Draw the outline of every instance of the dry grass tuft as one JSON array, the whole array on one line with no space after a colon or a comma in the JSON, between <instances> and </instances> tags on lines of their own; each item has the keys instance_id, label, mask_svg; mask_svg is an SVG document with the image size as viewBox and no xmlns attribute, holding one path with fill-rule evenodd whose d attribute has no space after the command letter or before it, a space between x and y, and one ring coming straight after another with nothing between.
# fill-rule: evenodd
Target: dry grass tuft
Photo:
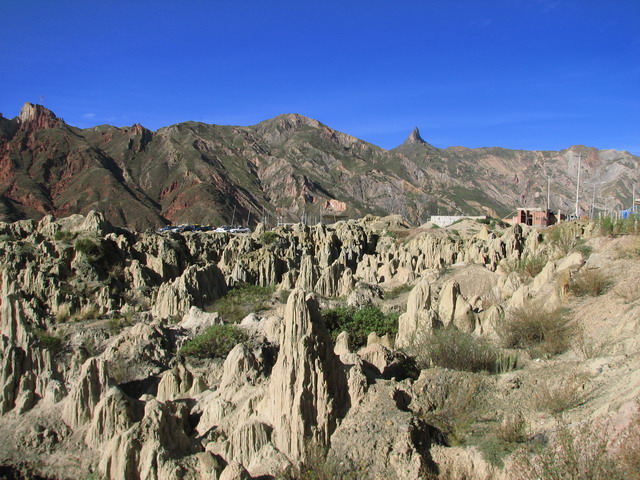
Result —
<instances>
[{"instance_id":1,"label":"dry grass tuft","mask_svg":"<svg viewBox=\"0 0 640 480\"><path fill-rule=\"evenodd\" d=\"M557 354L566 351L571 344L576 330L569 317L566 309L558 308L547 310L542 305L532 302L510 311L498 327L498 332L506 348L520 348L527 349L533 357Z\"/></svg>"},{"instance_id":2,"label":"dry grass tuft","mask_svg":"<svg viewBox=\"0 0 640 480\"><path fill-rule=\"evenodd\" d=\"M605 425L595 423L585 424L574 430L564 425L550 441L538 446L529 445L518 453L508 472L510 478L517 480L580 480L584 479L595 480L640 480L640 421L636 416L636 423L630 426L617 451L612 446L612 440Z\"/></svg>"},{"instance_id":3,"label":"dry grass tuft","mask_svg":"<svg viewBox=\"0 0 640 480\"><path fill-rule=\"evenodd\" d=\"M612 284L612 281L598 269L583 269L573 278L569 286L569 289L572 294L576 296L598 296L604 294Z\"/></svg>"},{"instance_id":4,"label":"dry grass tuft","mask_svg":"<svg viewBox=\"0 0 640 480\"><path fill-rule=\"evenodd\" d=\"M587 374L570 374L554 382L550 380L544 380L539 383L529 397L530 406L535 410L549 413L558 419L562 418L563 414L567 411L580 405L586 401L588 397L588 393L585 388L585 383L588 379Z\"/></svg>"}]
</instances>

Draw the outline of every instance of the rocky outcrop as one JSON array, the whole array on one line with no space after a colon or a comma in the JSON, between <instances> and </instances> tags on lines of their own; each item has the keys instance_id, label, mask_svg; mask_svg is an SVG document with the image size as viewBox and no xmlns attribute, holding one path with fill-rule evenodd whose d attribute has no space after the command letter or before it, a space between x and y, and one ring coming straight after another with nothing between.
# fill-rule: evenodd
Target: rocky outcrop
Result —
<instances>
[{"instance_id":1,"label":"rocky outcrop","mask_svg":"<svg viewBox=\"0 0 640 480\"><path fill-rule=\"evenodd\" d=\"M5 443L17 446L12 453L0 445L0 456L15 464L21 451L35 455L26 460L35 465L44 458L65 459L81 450L86 459L67 474L79 478L94 470L108 478L190 480L227 477L294 476L303 461L314 462L318 453L331 469L365 469L376 477L423 479L438 468L455 476L468 471L484 479L500 473L466 448L434 446L442 440L437 415L460 400L454 392L473 392L478 377L505 386L505 397L521 401L521 370L505 375L483 376L436 368L424 369L419 378L415 361L400 351L428 339L435 328L453 328L498 341L501 324L512 308L532 300L561 305L571 294L569 286L582 269L605 269L611 260L594 255L587 261L577 252L562 258L553 256L532 280L510 268L529 254L548 255L556 251L532 229L517 227L506 229L501 237L485 227L473 235L449 235L446 230L408 232L405 241L372 227L398 225L398 218L342 222L333 226L294 226L269 235L166 234L128 232L111 226L100 213L58 220L48 217L37 223L0 224L0 251L5 255L0 281L0 435L22 421L26 425ZM226 358L190 358L180 353L181 344L227 319L202 309L242 280L269 287L261 311L248 314L238 325L250 339L232 348ZM380 305L387 312L401 312L398 336L369 333L366 347L354 352L345 331L333 343L320 315L319 304ZM633 301L626 305L611 301L613 310L628 309L628 324L611 331L616 335L635 327ZM391 291L404 282L413 285L409 294ZM616 360L598 360L594 372ZM634 342L617 346L633 353Z\"/></svg>"},{"instance_id":2,"label":"rocky outcrop","mask_svg":"<svg viewBox=\"0 0 640 480\"><path fill-rule=\"evenodd\" d=\"M422 279L411 291L408 298L406 312L399 317L398 334L395 342L397 347L402 348L407 347L420 342L431 333L434 328L438 328L441 324L436 311L431 308L431 293L429 283L427 279Z\"/></svg>"},{"instance_id":3,"label":"rocky outcrop","mask_svg":"<svg viewBox=\"0 0 640 480\"><path fill-rule=\"evenodd\" d=\"M429 451L437 432L406 409L406 393L395 389L391 384L382 383L370 389L365 401L358 405L340 425L332 437L328 459L339 465L344 472L357 471L378 472L378 475L390 478L426 478L431 469Z\"/></svg>"},{"instance_id":4,"label":"rocky outcrop","mask_svg":"<svg viewBox=\"0 0 640 480\"><path fill-rule=\"evenodd\" d=\"M163 283L158 291L152 311L155 316L165 318L186 313L193 306L201 308L219 298L226 292L226 283L222 274L217 265L211 264L204 267L191 266L186 269L183 274L172 282Z\"/></svg>"},{"instance_id":5,"label":"rocky outcrop","mask_svg":"<svg viewBox=\"0 0 640 480\"><path fill-rule=\"evenodd\" d=\"M348 399L346 395L346 379L338 358L333 352L331 341L324 327L315 299L309 296L302 289L295 289L288 299L280 342L280 349L277 361L273 369L269 386L263 402L260 408L261 415L268 419L273 427L273 444L293 461L305 458L306 446L309 441L325 446L329 444L329 440L336 427L338 419L344 415Z\"/></svg>"},{"instance_id":6,"label":"rocky outcrop","mask_svg":"<svg viewBox=\"0 0 640 480\"><path fill-rule=\"evenodd\" d=\"M143 419L125 432L115 435L108 443L101 456L100 467L106 478L114 480L118 479L135 480L164 478L169 480L181 478L183 469L175 459L183 456L191 449L191 443L183 429L182 422L177 419L167 406L155 400L146 402Z\"/></svg>"},{"instance_id":7,"label":"rocky outcrop","mask_svg":"<svg viewBox=\"0 0 640 480\"><path fill-rule=\"evenodd\" d=\"M109 387L109 381L104 362L91 357L83 366L78 380L75 386L71 391L65 402L63 413L63 417L69 426L74 429L90 421L93 417L94 411L102 396Z\"/></svg>"}]
</instances>

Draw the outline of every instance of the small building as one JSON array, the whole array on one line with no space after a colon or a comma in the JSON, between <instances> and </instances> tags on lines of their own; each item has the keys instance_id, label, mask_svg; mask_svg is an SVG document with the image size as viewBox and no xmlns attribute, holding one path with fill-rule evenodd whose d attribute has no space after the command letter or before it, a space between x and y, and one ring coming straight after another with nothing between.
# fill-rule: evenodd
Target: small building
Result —
<instances>
[{"instance_id":1,"label":"small building","mask_svg":"<svg viewBox=\"0 0 640 480\"><path fill-rule=\"evenodd\" d=\"M556 213L545 208L540 208L520 207L515 213L513 217L509 217L502 219L507 223L514 224L518 223L538 227L545 227L553 225L559 221L566 220L565 215L559 212Z\"/></svg>"}]
</instances>

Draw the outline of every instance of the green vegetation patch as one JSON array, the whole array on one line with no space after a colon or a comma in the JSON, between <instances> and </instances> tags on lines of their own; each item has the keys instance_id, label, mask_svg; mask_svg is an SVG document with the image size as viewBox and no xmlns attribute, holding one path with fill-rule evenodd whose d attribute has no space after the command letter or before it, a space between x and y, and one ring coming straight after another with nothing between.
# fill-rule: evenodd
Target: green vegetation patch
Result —
<instances>
[{"instance_id":1,"label":"green vegetation patch","mask_svg":"<svg viewBox=\"0 0 640 480\"><path fill-rule=\"evenodd\" d=\"M225 358L232 349L238 344L248 341L248 336L246 332L235 325L224 324L222 325L214 325L208 328L201 334L186 342L180 349L180 354L189 357L193 357L202 359L207 358Z\"/></svg>"},{"instance_id":2,"label":"green vegetation patch","mask_svg":"<svg viewBox=\"0 0 640 480\"><path fill-rule=\"evenodd\" d=\"M34 331L39 346L44 349L51 351L54 355L62 351L64 343L62 337L50 334L46 330L38 329Z\"/></svg>"},{"instance_id":3,"label":"green vegetation patch","mask_svg":"<svg viewBox=\"0 0 640 480\"><path fill-rule=\"evenodd\" d=\"M398 322L399 314L395 313L383 313L377 306L369 305L359 309L352 307L343 306L323 311L322 314L327 328L331 334L334 341L342 331L348 332L350 340L349 346L353 351L366 345L368 335L373 332L379 335L391 334L395 335L398 331Z\"/></svg>"},{"instance_id":4,"label":"green vegetation patch","mask_svg":"<svg viewBox=\"0 0 640 480\"><path fill-rule=\"evenodd\" d=\"M84 254L88 259L90 263L95 263L102 259L104 255L104 251L101 245L100 245L93 240L88 238L81 238L75 241L74 246L76 252Z\"/></svg>"},{"instance_id":5,"label":"green vegetation patch","mask_svg":"<svg viewBox=\"0 0 640 480\"><path fill-rule=\"evenodd\" d=\"M206 310L218 312L223 319L231 323L238 323L245 317L251 313L257 312L265 310L269 307L268 302L275 290L275 286L267 286L263 287L258 285L242 284L232 289L223 297L212 303Z\"/></svg>"},{"instance_id":6,"label":"green vegetation patch","mask_svg":"<svg viewBox=\"0 0 640 480\"><path fill-rule=\"evenodd\" d=\"M71 243L77 236L78 235L67 230L60 230L56 232L54 237L56 241L58 241L66 243Z\"/></svg>"},{"instance_id":7,"label":"green vegetation patch","mask_svg":"<svg viewBox=\"0 0 640 480\"><path fill-rule=\"evenodd\" d=\"M264 231L260 236L260 240L263 245L270 245L276 242L280 237L276 232L270 231Z\"/></svg>"},{"instance_id":8,"label":"green vegetation patch","mask_svg":"<svg viewBox=\"0 0 640 480\"><path fill-rule=\"evenodd\" d=\"M505 267L507 273L516 272L522 277L527 277L532 278L538 275L542 271L548 260L546 256L541 254L537 255L531 254L526 254L518 259L506 262Z\"/></svg>"}]
</instances>

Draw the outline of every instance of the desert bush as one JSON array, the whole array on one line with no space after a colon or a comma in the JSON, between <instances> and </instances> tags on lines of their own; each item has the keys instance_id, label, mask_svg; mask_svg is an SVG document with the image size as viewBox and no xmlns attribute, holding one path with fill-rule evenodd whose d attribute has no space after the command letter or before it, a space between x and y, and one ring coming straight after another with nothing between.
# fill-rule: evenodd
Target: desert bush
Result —
<instances>
[{"instance_id":1,"label":"desert bush","mask_svg":"<svg viewBox=\"0 0 640 480\"><path fill-rule=\"evenodd\" d=\"M419 345L413 347L419 362L428 366L436 366L463 371L476 372L496 372L499 351L487 339L475 337L471 334L460 331L454 328L444 328L436 330Z\"/></svg>"},{"instance_id":2,"label":"desert bush","mask_svg":"<svg viewBox=\"0 0 640 480\"><path fill-rule=\"evenodd\" d=\"M611 280L598 269L587 269L585 268L576 274L569 285L570 292L576 296L598 296L604 294L612 284Z\"/></svg>"},{"instance_id":3,"label":"desert bush","mask_svg":"<svg viewBox=\"0 0 640 480\"><path fill-rule=\"evenodd\" d=\"M532 356L548 355L562 353L570 346L575 334L575 328L565 309L557 308L550 310L532 302L515 309L508 313L498 326L498 333L504 345L509 348L520 348L527 349Z\"/></svg>"},{"instance_id":4,"label":"desert bush","mask_svg":"<svg viewBox=\"0 0 640 480\"><path fill-rule=\"evenodd\" d=\"M420 406L416 406L423 420L439 429L445 437L446 443L452 446L462 445L471 439L474 427L483 415L483 410L490 401L486 398L488 391L486 377L482 375L463 372L452 372L448 370L430 370L429 387L424 392L426 398L420 399Z\"/></svg>"},{"instance_id":5,"label":"desert bush","mask_svg":"<svg viewBox=\"0 0 640 480\"><path fill-rule=\"evenodd\" d=\"M587 379L586 374L571 374L553 381L549 380L543 380L537 385L529 397L530 406L535 410L549 413L557 418L561 418L566 411L576 407L585 402L588 396L585 390L584 385Z\"/></svg>"},{"instance_id":6,"label":"desert bush","mask_svg":"<svg viewBox=\"0 0 640 480\"><path fill-rule=\"evenodd\" d=\"M72 305L69 303L63 303L59 305L55 315L55 321L58 323L63 323L71 319L72 313Z\"/></svg>"},{"instance_id":7,"label":"desert bush","mask_svg":"<svg viewBox=\"0 0 640 480\"><path fill-rule=\"evenodd\" d=\"M396 313L383 313L377 306L369 305L359 309L352 307L339 307L322 311L322 315L326 326L330 333L334 341L343 330L349 333L350 343L350 349L358 349L366 345L367 337L370 333L375 332L379 335L392 334L396 334L398 330L398 319L399 315Z\"/></svg>"},{"instance_id":8,"label":"desert bush","mask_svg":"<svg viewBox=\"0 0 640 480\"><path fill-rule=\"evenodd\" d=\"M541 272L548 260L546 256L541 254L526 254L518 259L505 262L506 273L516 272L523 277L533 278Z\"/></svg>"},{"instance_id":9,"label":"desert bush","mask_svg":"<svg viewBox=\"0 0 640 480\"><path fill-rule=\"evenodd\" d=\"M224 324L222 325L214 325L206 329L203 333L184 343L180 350L181 354L188 357L203 358L225 358L228 354L237 344L247 342L248 336L245 331L234 325Z\"/></svg>"},{"instance_id":10,"label":"desert bush","mask_svg":"<svg viewBox=\"0 0 640 480\"><path fill-rule=\"evenodd\" d=\"M280 290L278 294L278 298L281 303L285 303L286 304L291 293L291 290Z\"/></svg>"},{"instance_id":11,"label":"desert bush","mask_svg":"<svg viewBox=\"0 0 640 480\"><path fill-rule=\"evenodd\" d=\"M309 442L306 447L305 458L299 467L281 477L278 477L279 480L332 480L336 479L347 480L364 480L370 477L367 472L360 468L350 468L332 458L327 457L327 449L320 446L315 442Z\"/></svg>"},{"instance_id":12,"label":"desert bush","mask_svg":"<svg viewBox=\"0 0 640 480\"><path fill-rule=\"evenodd\" d=\"M597 339L588 336L582 326L577 326L575 334L574 350L584 358L585 360L595 358L602 356L604 352L606 352L608 345L607 340L602 338Z\"/></svg>"},{"instance_id":13,"label":"desert bush","mask_svg":"<svg viewBox=\"0 0 640 480\"><path fill-rule=\"evenodd\" d=\"M134 316L133 312L130 311L118 317L113 317L108 320L108 329L112 334L116 334L122 331L125 327L131 326L135 323Z\"/></svg>"},{"instance_id":14,"label":"desert bush","mask_svg":"<svg viewBox=\"0 0 640 480\"><path fill-rule=\"evenodd\" d=\"M60 230L55 233L54 237L56 241L59 241L65 243L70 243L77 237L77 233L73 233L67 230Z\"/></svg>"},{"instance_id":15,"label":"desert bush","mask_svg":"<svg viewBox=\"0 0 640 480\"><path fill-rule=\"evenodd\" d=\"M625 219L616 219L609 217L601 217L596 223L596 230L600 235L607 236L626 234L638 234L640 231L639 215L630 215Z\"/></svg>"},{"instance_id":16,"label":"desert bush","mask_svg":"<svg viewBox=\"0 0 640 480\"><path fill-rule=\"evenodd\" d=\"M498 353L495 364L495 373L499 374L508 372L514 370L518 367L519 361L519 357L517 353L505 352L503 351Z\"/></svg>"},{"instance_id":17,"label":"desert bush","mask_svg":"<svg viewBox=\"0 0 640 480\"><path fill-rule=\"evenodd\" d=\"M260 240L263 245L269 245L275 243L280 237L276 232L270 231L264 231L260 236Z\"/></svg>"},{"instance_id":18,"label":"desert bush","mask_svg":"<svg viewBox=\"0 0 640 480\"><path fill-rule=\"evenodd\" d=\"M545 443L532 444L518 452L509 472L509 478L520 480L637 480L640 476L639 470L629 470L617 455L609 449L610 438L606 434L607 429L595 424L586 424L573 430L563 426L551 440Z\"/></svg>"},{"instance_id":19,"label":"desert bush","mask_svg":"<svg viewBox=\"0 0 640 480\"><path fill-rule=\"evenodd\" d=\"M246 284L241 284L228 291L226 295L213 302L206 310L218 312L222 318L228 322L237 323L249 314L255 312L265 310L269 307L268 302L276 287L272 286L262 286Z\"/></svg>"},{"instance_id":20,"label":"desert bush","mask_svg":"<svg viewBox=\"0 0 640 480\"><path fill-rule=\"evenodd\" d=\"M623 223L622 227L623 233L630 234L638 234L640 231L640 216L636 214L632 214L622 221Z\"/></svg>"},{"instance_id":21,"label":"desert bush","mask_svg":"<svg viewBox=\"0 0 640 480\"><path fill-rule=\"evenodd\" d=\"M51 334L44 330L40 329L36 329L34 333L36 337L38 345L42 348L51 351L54 355L58 353L62 350L64 343L62 337Z\"/></svg>"},{"instance_id":22,"label":"desert bush","mask_svg":"<svg viewBox=\"0 0 640 480\"><path fill-rule=\"evenodd\" d=\"M76 240L74 244L74 248L76 252L84 254L87 258L90 263L93 263L101 260L104 255L103 248L93 240L88 238L81 238Z\"/></svg>"},{"instance_id":23,"label":"desert bush","mask_svg":"<svg viewBox=\"0 0 640 480\"><path fill-rule=\"evenodd\" d=\"M79 321L93 320L99 317L99 311L97 306L93 304L88 304L82 308L79 312L72 316L72 320Z\"/></svg>"},{"instance_id":24,"label":"desert bush","mask_svg":"<svg viewBox=\"0 0 640 480\"><path fill-rule=\"evenodd\" d=\"M521 412L516 412L515 414L505 415L492 429L488 434L479 439L478 446L484 457L487 461L496 466L503 467L503 458L507 456L517 449L518 446L524 443L528 440L528 425L524 417Z\"/></svg>"},{"instance_id":25,"label":"desert bush","mask_svg":"<svg viewBox=\"0 0 640 480\"><path fill-rule=\"evenodd\" d=\"M550 244L558 250L562 255L566 255L581 243L580 232L576 226L571 224L559 224L548 229L546 235Z\"/></svg>"},{"instance_id":26,"label":"desert bush","mask_svg":"<svg viewBox=\"0 0 640 480\"><path fill-rule=\"evenodd\" d=\"M507 443L522 443L526 441L528 437L528 425L521 411L514 414L510 414L504 415L501 421L495 426L494 431L496 437L500 440Z\"/></svg>"},{"instance_id":27,"label":"desert bush","mask_svg":"<svg viewBox=\"0 0 640 480\"><path fill-rule=\"evenodd\" d=\"M413 287L411 285L407 284L402 284L384 293L384 296L385 300L390 300L394 299L398 297L404 293L411 291Z\"/></svg>"}]
</instances>

